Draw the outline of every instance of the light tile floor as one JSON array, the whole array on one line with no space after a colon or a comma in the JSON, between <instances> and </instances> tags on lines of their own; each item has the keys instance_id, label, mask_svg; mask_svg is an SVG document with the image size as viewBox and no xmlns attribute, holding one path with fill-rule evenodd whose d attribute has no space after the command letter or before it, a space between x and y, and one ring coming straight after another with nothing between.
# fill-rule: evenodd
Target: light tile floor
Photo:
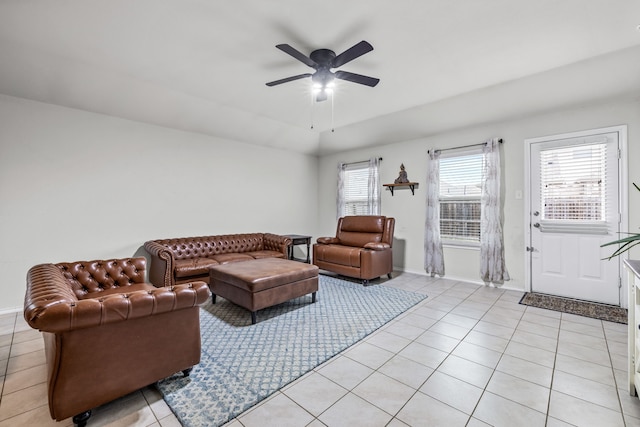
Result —
<instances>
[{"instance_id":1,"label":"light tile floor","mask_svg":"<svg viewBox=\"0 0 640 427\"><path fill-rule=\"evenodd\" d=\"M518 305L522 293L449 280L404 273L378 283L427 294L428 298L374 333L229 422L226 427L347 426L444 426L451 427L510 426L640 426L640 401L626 390L627 332L625 325ZM57 423L50 419L47 404L43 341L39 333L29 328L20 314L0 315L0 376L1 380L0 426L23 426L72 425L70 419ZM94 410L88 426L180 426L155 387L150 386Z\"/></svg>"}]
</instances>

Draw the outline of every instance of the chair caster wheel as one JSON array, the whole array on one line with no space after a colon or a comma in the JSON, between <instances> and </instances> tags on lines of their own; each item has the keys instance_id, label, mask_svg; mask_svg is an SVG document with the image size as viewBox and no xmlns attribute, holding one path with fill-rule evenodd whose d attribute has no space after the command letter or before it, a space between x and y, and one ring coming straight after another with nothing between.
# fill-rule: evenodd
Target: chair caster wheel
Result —
<instances>
[{"instance_id":1,"label":"chair caster wheel","mask_svg":"<svg viewBox=\"0 0 640 427\"><path fill-rule=\"evenodd\" d=\"M75 415L72 419L74 424L78 427L85 427L87 422L91 415L91 409L80 414Z\"/></svg>"}]
</instances>

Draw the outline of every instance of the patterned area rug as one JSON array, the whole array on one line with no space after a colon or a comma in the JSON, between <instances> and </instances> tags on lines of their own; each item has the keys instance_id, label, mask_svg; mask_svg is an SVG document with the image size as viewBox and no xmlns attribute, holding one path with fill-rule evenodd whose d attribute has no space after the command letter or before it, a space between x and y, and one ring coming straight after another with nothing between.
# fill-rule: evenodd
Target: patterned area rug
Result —
<instances>
[{"instance_id":1,"label":"patterned area rug","mask_svg":"<svg viewBox=\"0 0 640 427\"><path fill-rule=\"evenodd\" d=\"M157 386L183 426L189 427L222 425L284 386L363 338L425 298L424 295L380 285L369 286L320 275L317 303L311 303L311 294L257 312L257 324L251 325L250 312L219 297L214 306L210 301L201 307L202 360L186 379L179 374L159 382Z\"/></svg>"},{"instance_id":2,"label":"patterned area rug","mask_svg":"<svg viewBox=\"0 0 640 427\"><path fill-rule=\"evenodd\" d=\"M627 324L627 310L623 308L616 306L595 303L560 297L537 293L526 293L521 299L520 304L542 308L557 311L584 316L617 323Z\"/></svg>"}]
</instances>

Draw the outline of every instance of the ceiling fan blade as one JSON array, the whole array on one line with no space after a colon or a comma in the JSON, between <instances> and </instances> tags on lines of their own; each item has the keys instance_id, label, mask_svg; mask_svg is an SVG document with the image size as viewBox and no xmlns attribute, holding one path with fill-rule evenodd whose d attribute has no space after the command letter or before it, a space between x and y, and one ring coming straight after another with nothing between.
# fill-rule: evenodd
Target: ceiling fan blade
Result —
<instances>
[{"instance_id":1,"label":"ceiling fan blade","mask_svg":"<svg viewBox=\"0 0 640 427\"><path fill-rule=\"evenodd\" d=\"M379 83L380 79L370 77L362 75L344 71L335 71L335 77L339 79L374 87Z\"/></svg>"},{"instance_id":2,"label":"ceiling fan blade","mask_svg":"<svg viewBox=\"0 0 640 427\"><path fill-rule=\"evenodd\" d=\"M365 41L361 41L337 56L332 60L331 65L332 68L337 68L373 50L372 45Z\"/></svg>"},{"instance_id":3,"label":"ceiling fan blade","mask_svg":"<svg viewBox=\"0 0 640 427\"><path fill-rule=\"evenodd\" d=\"M294 48L287 44L280 44L275 47L290 55L301 62L312 68L317 68L318 64L314 61Z\"/></svg>"},{"instance_id":4,"label":"ceiling fan blade","mask_svg":"<svg viewBox=\"0 0 640 427\"><path fill-rule=\"evenodd\" d=\"M313 74L309 73L304 73L306 74L302 74L294 76L293 76L278 80L266 83L267 86L274 86L292 81L293 81L307 77L309 77Z\"/></svg>"}]
</instances>

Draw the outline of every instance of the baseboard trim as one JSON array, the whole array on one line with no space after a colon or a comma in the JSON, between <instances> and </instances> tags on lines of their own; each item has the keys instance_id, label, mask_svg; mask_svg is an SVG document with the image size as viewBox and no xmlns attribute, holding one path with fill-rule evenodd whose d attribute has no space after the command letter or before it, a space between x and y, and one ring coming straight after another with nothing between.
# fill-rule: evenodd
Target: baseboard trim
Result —
<instances>
[{"instance_id":1,"label":"baseboard trim","mask_svg":"<svg viewBox=\"0 0 640 427\"><path fill-rule=\"evenodd\" d=\"M12 308L0 309L0 316L7 314L18 313L21 311L22 311L22 307L16 307Z\"/></svg>"},{"instance_id":2,"label":"baseboard trim","mask_svg":"<svg viewBox=\"0 0 640 427\"><path fill-rule=\"evenodd\" d=\"M459 281L467 283L474 284L480 286L488 286L506 290L522 292L527 292L526 290L505 284L497 286L493 284L487 285L483 281L479 280L471 280L467 278L452 276L444 275L446 276L436 276L435 277L444 279L448 280ZM404 269L399 267L394 267L394 271L399 271L423 276L428 277L429 275L424 271L416 271L408 269Z\"/></svg>"}]
</instances>

